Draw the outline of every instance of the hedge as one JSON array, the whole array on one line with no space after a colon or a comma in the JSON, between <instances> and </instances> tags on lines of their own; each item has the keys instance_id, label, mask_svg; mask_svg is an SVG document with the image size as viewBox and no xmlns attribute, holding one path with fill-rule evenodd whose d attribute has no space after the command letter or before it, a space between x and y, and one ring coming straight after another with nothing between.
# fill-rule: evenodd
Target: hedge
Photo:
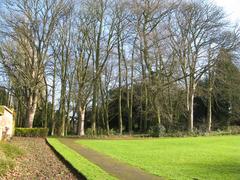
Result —
<instances>
[{"instance_id":1,"label":"hedge","mask_svg":"<svg viewBox=\"0 0 240 180\"><path fill-rule=\"evenodd\" d=\"M48 130L50 129L46 128L15 128L15 136L26 137L47 137L48 133Z\"/></svg>"}]
</instances>

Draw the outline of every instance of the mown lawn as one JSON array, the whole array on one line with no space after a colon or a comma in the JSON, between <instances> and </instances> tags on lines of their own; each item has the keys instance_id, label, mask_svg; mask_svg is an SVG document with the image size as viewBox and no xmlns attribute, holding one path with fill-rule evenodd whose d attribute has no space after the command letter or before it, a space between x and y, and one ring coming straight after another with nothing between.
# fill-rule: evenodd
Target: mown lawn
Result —
<instances>
[{"instance_id":1,"label":"mown lawn","mask_svg":"<svg viewBox=\"0 0 240 180\"><path fill-rule=\"evenodd\" d=\"M14 162L17 157L22 155L24 153L18 147L5 142L0 142L0 177L10 169L14 167L15 163L16 162Z\"/></svg>"},{"instance_id":2,"label":"mown lawn","mask_svg":"<svg viewBox=\"0 0 240 180\"><path fill-rule=\"evenodd\" d=\"M103 178L107 180L111 180L116 179L108 174L100 168L86 159L76 152L60 142L60 141L55 138L47 138L48 143L52 145L56 151L58 151L66 161L68 161L71 165L88 179L91 180L102 180Z\"/></svg>"},{"instance_id":3,"label":"mown lawn","mask_svg":"<svg viewBox=\"0 0 240 180\"><path fill-rule=\"evenodd\" d=\"M133 140L79 140L78 143L115 158L140 168L153 174L164 177L168 179L202 179L231 180L233 179L240 180L240 136L219 136L217 137L167 138L157 139Z\"/></svg>"}]
</instances>

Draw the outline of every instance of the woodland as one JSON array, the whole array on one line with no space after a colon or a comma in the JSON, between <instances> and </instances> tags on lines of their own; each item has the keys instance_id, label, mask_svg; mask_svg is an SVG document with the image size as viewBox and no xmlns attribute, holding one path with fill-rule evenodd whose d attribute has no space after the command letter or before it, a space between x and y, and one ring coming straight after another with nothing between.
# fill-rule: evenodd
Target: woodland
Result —
<instances>
[{"instance_id":1,"label":"woodland","mask_svg":"<svg viewBox=\"0 0 240 180\"><path fill-rule=\"evenodd\" d=\"M91 134L95 135L128 134L150 134L155 131L161 134L179 132L208 132L222 130L232 126L240 126L240 79L239 58L240 32L239 25L230 23L223 9L208 1L146 0L25 0L1 0L0 5L0 104L14 108L16 126L29 128L38 127L49 128L49 135L75 135L82 136Z\"/></svg>"}]
</instances>

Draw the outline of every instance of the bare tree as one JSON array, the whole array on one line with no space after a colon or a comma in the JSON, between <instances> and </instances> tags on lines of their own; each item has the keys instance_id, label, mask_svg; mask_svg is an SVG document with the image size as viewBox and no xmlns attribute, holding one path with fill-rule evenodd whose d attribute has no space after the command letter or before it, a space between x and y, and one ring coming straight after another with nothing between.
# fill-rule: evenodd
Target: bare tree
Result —
<instances>
[{"instance_id":1,"label":"bare tree","mask_svg":"<svg viewBox=\"0 0 240 180\"><path fill-rule=\"evenodd\" d=\"M39 96L39 90L42 86L44 74L44 64L47 59L49 43L50 43L52 35L55 30L56 25L61 17L67 6L67 1L60 0L56 1L51 0L47 1L41 1L35 0L29 1L25 0L15 1L6 0L4 3L6 13L1 16L2 22L1 35L6 36L5 40L4 53L3 63L6 69L8 69L9 76L19 82L26 92L26 97L27 117L26 126L31 128L33 126L33 122ZM16 59L12 53L20 55ZM12 43L12 47L6 45Z\"/></svg>"},{"instance_id":2,"label":"bare tree","mask_svg":"<svg viewBox=\"0 0 240 180\"><path fill-rule=\"evenodd\" d=\"M94 68L93 73L93 88L92 111L92 115L91 120L92 126L92 130L95 135L96 131L97 110L97 106L98 100L100 90L99 83L101 79L101 75L104 67L114 46L114 23L115 23L114 19L115 18L110 15L112 14L110 1L102 0L92 1L92 0L85 3L84 4L85 11L89 13L89 18L91 18L91 25L92 29L91 34L91 40L90 42L92 45L93 50L92 55L93 64Z\"/></svg>"},{"instance_id":3,"label":"bare tree","mask_svg":"<svg viewBox=\"0 0 240 180\"><path fill-rule=\"evenodd\" d=\"M201 3L195 2L183 2L181 5L170 18L170 22L169 23L171 27L169 29L171 36L171 41L173 50L178 57L181 71L182 71L184 78L184 82L187 93L186 96L186 103L188 115L188 130L193 132L193 122L194 98L196 89L198 82L201 78L208 67L207 54L207 48L210 42L215 38L214 33L218 32L224 25L224 15L223 11L214 5L205 2Z\"/></svg>"},{"instance_id":4,"label":"bare tree","mask_svg":"<svg viewBox=\"0 0 240 180\"><path fill-rule=\"evenodd\" d=\"M81 136L85 135L84 131L85 113L87 104L89 100L89 98L92 92L92 80L93 82L92 76L90 62L92 56L93 46L92 48L91 35L91 27L90 23L91 19L89 19L87 15L81 14L80 18L78 22L76 36L76 41L74 41L75 61L76 69L77 91L78 123L78 130L77 132L79 136Z\"/></svg>"}]
</instances>

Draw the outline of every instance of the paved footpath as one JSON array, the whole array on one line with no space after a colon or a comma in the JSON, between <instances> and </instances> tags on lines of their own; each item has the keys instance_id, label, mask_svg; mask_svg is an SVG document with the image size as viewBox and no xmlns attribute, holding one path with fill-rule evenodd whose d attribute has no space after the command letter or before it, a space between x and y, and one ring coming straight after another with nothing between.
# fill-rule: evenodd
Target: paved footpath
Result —
<instances>
[{"instance_id":1,"label":"paved footpath","mask_svg":"<svg viewBox=\"0 0 240 180\"><path fill-rule=\"evenodd\" d=\"M131 166L120 161L112 158L106 155L100 153L88 148L82 146L82 145L75 143L76 139L72 138L60 138L59 140L66 145L77 152L84 157L101 168L108 173L113 176L119 178L117 179L126 180L158 180L163 179L163 178L148 173L138 168Z\"/></svg>"}]
</instances>

